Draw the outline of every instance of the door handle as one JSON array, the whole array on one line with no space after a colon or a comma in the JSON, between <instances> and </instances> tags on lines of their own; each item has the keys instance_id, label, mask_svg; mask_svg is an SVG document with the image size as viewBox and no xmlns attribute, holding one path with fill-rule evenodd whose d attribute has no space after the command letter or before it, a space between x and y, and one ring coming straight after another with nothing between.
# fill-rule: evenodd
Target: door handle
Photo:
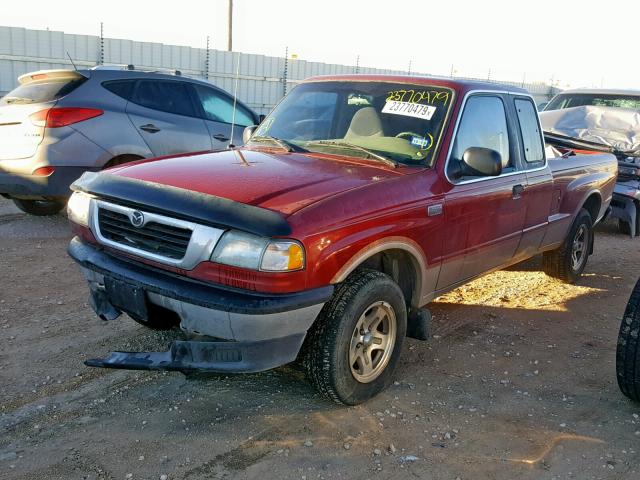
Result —
<instances>
[{"instance_id":1,"label":"door handle","mask_svg":"<svg viewBox=\"0 0 640 480\"><path fill-rule=\"evenodd\" d=\"M212 136L213 138L219 141L225 141L229 140L229 137L226 137L224 134L220 133L219 133Z\"/></svg>"},{"instance_id":2,"label":"door handle","mask_svg":"<svg viewBox=\"0 0 640 480\"><path fill-rule=\"evenodd\" d=\"M525 189L525 188L522 184L518 184L518 185L513 186L512 193L513 198L516 199L520 198L523 193L524 193Z\"/></svg>"},{"instance_id":3,"label":"door handle","mask_svg":"<svg viewBox=\"0 0 640 480\"><path fill-rule=\"evenodd\" d=\"M140 129L145 131L149 133L156 133L160 131L161 129L152 124L148 124L140 126Z\"/></svg>"}]
</instances>

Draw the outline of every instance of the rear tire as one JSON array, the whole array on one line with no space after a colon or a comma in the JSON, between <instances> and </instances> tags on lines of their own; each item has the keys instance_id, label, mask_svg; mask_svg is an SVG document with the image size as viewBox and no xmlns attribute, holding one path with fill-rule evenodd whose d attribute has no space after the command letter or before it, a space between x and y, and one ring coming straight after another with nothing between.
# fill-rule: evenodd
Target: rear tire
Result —
<instances>
[{"instance_id":1,"label":"rear tire","mask_svg":"<svg viewBox=\"0 0 640 480\"><path fill-rule=\"evenodd\" d=\"M569 231L564 243L558 249L543 253L543 259L542 266L545 273L566 283L574 283L581 275L585 268L590 253L592 249L593 235L593 223L590 215L585 209L581 209Z\"/></svg>"},{"instance_id":2,"label":"rear tire","mask_svg":"<svg viewBox=\"0 0 640 480\"><path fill-rule=\"evenodd\" d=\"M636 285L632 293L626 308L622 321L619 332L616 356L616 368L618 384L620 389L624 395L633 400L640 401L640 279Z\"/></svg>"},{"instance_id":3,"label":"rear tire","mask_svg":"<svg viewBox=\"0 0 640 480\"><path fill-rule=\"evenodd\" d=\"M37 216L45 216L54 215L58 213L66 206L67 200L37 200L15 199L14 197L13 201L17 208L26 213Z\"/></svg>"},{"instance_id":4,"label":"rear tire","mask_svg":"<svg viewBox=\"0 0 640 480\"><path fill-rule=\"evenodd\" d=\"M349 405L357 405L370 399L386 388L390 384L399 359L407 326L407 316L405 300L400 287L388 276L378 271L362 269L355 272L337 287L332 299L326 304L307 336L302 354L302 363L310 381L321 394L337 403Z\"/></svg>"}]
</instances>

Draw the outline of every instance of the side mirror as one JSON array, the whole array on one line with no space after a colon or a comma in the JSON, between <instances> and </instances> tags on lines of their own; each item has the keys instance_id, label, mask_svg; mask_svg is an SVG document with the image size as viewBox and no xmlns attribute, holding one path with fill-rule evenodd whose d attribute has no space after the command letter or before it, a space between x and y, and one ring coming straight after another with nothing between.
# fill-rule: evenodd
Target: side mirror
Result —
<instances>
[{"instance_id":1,"label":"side mirror","mask_svg":"<svg viewBox=\"0 0 640 480\"><path fill-rule=\"evenodd\" d=\"M482 147L471 147L464 151L462 161L464 169L463 175L482 176L499 176L502 172L502 159L500 153L494 150Z\"/></svg>"},{"instance_id":2,"label":"side mirror","mask_svg":"<svg viewBox=\"0 0 640 480\"><path fill-rule=\"evenodd\" d=\"M263 121L266 117L266 115L264 114L260 114L258 117L258 124L262 123Z\"/></svg>"},{"instance_id":3,"label":"side mirror","mask_svg":"<svg viewBox=\"0 0 640 480\"><path fill-rule=\"evenodd\" d=\"M248 142L258 126L256 125L246 126L243 132L243 144L245 144Z\"/></svg>"}]
</instances>

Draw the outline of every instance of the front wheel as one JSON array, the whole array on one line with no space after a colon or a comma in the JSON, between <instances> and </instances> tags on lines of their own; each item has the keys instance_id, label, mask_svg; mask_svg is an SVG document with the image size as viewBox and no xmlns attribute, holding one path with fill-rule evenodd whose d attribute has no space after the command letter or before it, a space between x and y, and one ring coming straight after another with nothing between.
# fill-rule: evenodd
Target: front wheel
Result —
<instances>
[{"instance_id":1,"label":"front wheel","mask_svg":"<svg viewBox=\"0 0 640 480\"><path fill-rule=\"evenodd\" d=\"M302 362L309 380L323 395L338 403L349 405L359 404L375 396L389 385L398 362L406 332L407 316L404 296L398 285L388 276L380 272L371 270L360 270L355 272L342 284L338 286L331 300L326 304L308 335L304 345Z\"/></svg>"},{"instance_id":2,"label":"front wheel","mask_svg":"<svg viewBox=\"0 0 640 480\"><path fill-rule=\"evenodd\" d=\"M29 214L39 216L45 216L54 215L61 211L66 205L66 200L37 200L15 199L14 197L13 201L16 206L22 211Z\"/></svg>"},{"instance_id":3,"label":"front wheel","mask_svg":"<svg viewBox=\"0 0 640 480\"><path fill-rule=\"evenodd\" d=\"M626 308L621 324L618 339L616 358L616 366L618 385L623 394L635 401L640 401L640 279L636 285L632 293Z\"/></svg>"},{"instance_id":4,"label":"front wheel","mask_svg":"<svg viewBox=\"0 0 640 480\"><path fill-rule=\"evenodd\" d=\"M554 277L568 283L573 283L580 277L586 266L588 257L592 249L593 235L593 223L590 215L585 209L581 209L578 214L571 227L563 245L557 249L543 254L543 269L547 275Z\"/></svg>"}]
</instances>

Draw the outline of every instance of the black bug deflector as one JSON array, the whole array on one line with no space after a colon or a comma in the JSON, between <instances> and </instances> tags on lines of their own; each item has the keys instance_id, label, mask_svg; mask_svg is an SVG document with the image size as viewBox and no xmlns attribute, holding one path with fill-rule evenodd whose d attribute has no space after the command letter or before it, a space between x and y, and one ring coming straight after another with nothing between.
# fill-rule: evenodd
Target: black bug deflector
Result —
<instances>
[{"instance_id":1,"label":"black bug deflector","mask_svg":"<svg viewBox=\"0 0 640 480\"><path fill-rule=\"evenodd\" d=\"M250 342L200 341L174 341L167 352L112 352L106 358L86 360L85 365L95 367L136 370L160 370L179 371L183 373L200 372L239 373L252 373L268 370L291 362L295 359L304 339L304 333L281 338L262 341Z\"/></svg>"},{"instance_id":2,"label":"black bug deflector","mask_svg":"<svg viewBox=\"0 0 640 480\"><path fill-rule=\"evenodd\" d=\"M274 211L238 202L224 198L179 188L116 175L104 172L88 172L71 185L71 190L93 194L105 199L161 213L168 213L173 217L189 220L216 227L235 228L262 236L286 236L291 234L291 227L282 215Z\"/></svg>"}]
</instances>

